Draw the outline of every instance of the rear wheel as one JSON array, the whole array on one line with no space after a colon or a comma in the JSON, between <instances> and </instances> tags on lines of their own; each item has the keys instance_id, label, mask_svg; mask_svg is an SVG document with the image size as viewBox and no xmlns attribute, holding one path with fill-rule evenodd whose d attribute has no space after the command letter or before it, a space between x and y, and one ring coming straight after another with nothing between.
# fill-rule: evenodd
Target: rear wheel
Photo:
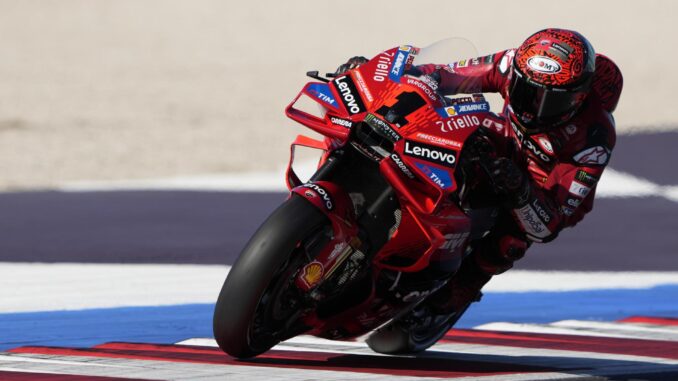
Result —
<instances>
[{"instance_id":1,"label":"rear wheel","mask_svg":"<svg viewBox=\"0 0 678 381\"><path fill-rule=\"evenodd\" d=\"M440 315L433 313L425 301L403 317L392 322L371 334L367 341L368 346L375 352L386 354L411 354L421 352L432 346L443 337L465 312L470 303L461 310L447 315Z\"/></svg>"},{"instance_id":2,"label":"rear wheel","mask_svg":"<svg viewBox=\"0 0 678 381\"><path fill-rule=\"evenodd\" d=\"M328 220L321 211L300 196L292 195L290 199L281 205L262 225L252 237L233 266L223 286L215 307L213 322L214 336L220 348L231 356L242 358L255 356L266 351L279 342L304 331L305 327L298 325L299 318L304 309L303 299L294 285L294 279L300 268L312 259L314 248L320 247L327 242L331 229Z\"/></svg>"}]
</instances>

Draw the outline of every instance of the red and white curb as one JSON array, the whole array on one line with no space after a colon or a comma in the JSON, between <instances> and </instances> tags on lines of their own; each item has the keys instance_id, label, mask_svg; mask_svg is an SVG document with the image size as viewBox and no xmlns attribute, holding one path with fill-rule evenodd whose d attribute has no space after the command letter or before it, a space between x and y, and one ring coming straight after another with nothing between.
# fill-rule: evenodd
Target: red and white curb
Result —
<instances>
[{"instance_id":1,"label":"red and white curb","mask_svg":"<svg viewBox=\"0 0 678 381\"><path fill-rule=\"evenodd\" d=\"M172 345L132 343L107 343L90 348L22 347L0 353L0 380L77 380L81 379L106 380L127 379L150 380L368 380L437 380L450 378L468 380L566 380L599 377L598 379L626 377L637 379L678 379L678 319L668 318L634 317L616 322L565 321L542 325L530 324L493 323L470 330L453 329L433 348L417 356L385 356L374 353L362 342L337 342L303 336L284 342L262 356L246 361L237 360L223 354L212 339L191 339Z\"/></svg>"}]
</instances>

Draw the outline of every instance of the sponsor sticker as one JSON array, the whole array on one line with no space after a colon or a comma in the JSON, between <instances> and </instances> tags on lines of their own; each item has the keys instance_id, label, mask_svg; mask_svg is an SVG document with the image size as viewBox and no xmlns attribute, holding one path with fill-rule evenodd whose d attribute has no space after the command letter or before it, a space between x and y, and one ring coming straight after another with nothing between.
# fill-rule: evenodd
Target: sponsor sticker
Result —
<instances>
[{"instance_id":1,"label":"sponsor sticker","mask_svg":"<svg viewBox=\"0 0 678 381\"><path fill-rule=\"evenodd\" d=\"M393 64L390 70L388 75L391 80L398 82L404 70L407 59L409 55L409 51L404 51L401 49L399 49L396 54Z\"/></svg>"},{"instance_id":2,"label":"sponsor sticker","mask_svg":"<svg viewBox=\"0 0 678 381\"><path fill-rule=\"evenodd\" d=\"M535 157L539 159L545 163L549 163L552 161L551 157L541 150L535 142L528 137L527 139L524 135L516 125L515 123L511 122L512 129L520 145L526 147Z\"/></svg>"},{"instance_id":3,"label":"sponsor sticker","mask_svg":"<svg viewBox=\"0 0 678 381\"><path fill-rule=\"evenodd\" d=\"M308 183L301 185L304 187L312 190L322 198L325 206L327 210L334 210L334 204L332 199L329 193L322 187L317 184L313 183Z\"/></svg>"},{"instance_id":4,"label":"sponsor sticker","mask_svg":"<svg viewBox=\"0 0 678 381\"><path fill-rule=\"evenodd\" d=\"M406 82L408 85L412 85L420 89L426 94L428 98L434 101L438 100L438 98L437 94L434 89L429 86L423 82L419 80L412 78L408 77Z\"/></svg>"},{"instance_id":5,"label":"sponsor sticker","mask_svg":"<svg viewBox=\"0 0 678 381\"><path fill-rule=\"evenodd\" d=\"M534 199L532 203L532 205L535 211L539 217L543 222L547 224L550 223L553 217L548 211L541 203L538 199Z\"/></svg>"},{"instance_id":6,"label":"sponsor sticker","mask_svg":"<svg viewBox=\"0 0 678 381\"><path fill-rule=\"evenodd\" d=\"M369 89L366 84L362 75L357 69L354 73L357 82L360 89L365 97L370 103L374 101L374 99Z\"/></svg>"},{"instance_id":7,"label":"sponsor sticker","mask_svg":"<svg viewBox=\"0 0 678 381\"><path fill-rule=\"evenodd\" d=\"M384 136L394 142L400 141L401 137L390 125L381 119L370 113L366 115L364 121L381 132L383 136Z\"/></svg>"},{"instance_id":8,"label":"sponsor sticker","mask_svg":"<svg viewBox=\"0 0 678 381\"><path fill-rule=\"evenodd\" d=\"M457 152L452 150L413 141L407 140L405 142L404 154L413 157L451 168L455 168L456 162Z\"/></svg>"},{"instance_id":9,"label":"sponsor sticker","mask_svg":"<svg viewBox=\"0 0 678 381\"><path fill-rule=\"evenodd\" d=\"M418 132L415 136L420 139L428 141L433 143L452 147L461 148L463 145L459 142L452 140L420 132Z\"/></svg>"},{"instance_id":10,"label":"sponsor sticker","mask_svg":"<svg viewBox=\"0 0 678 381\"><path fill-rule=\"evenodd\" d=\"M453 183L451 178L447 171L443 170L439 168L431 167L424 164L419 163L415 163L418 169L429 178L434 184L443 189L447 189L452 187Z\"/></svg>"},{"instance_id":11,"label":"sponsor sticker","mask_svg":"<svg viewBox=\"0 0 678 381\"><path fill-rule=\"evenodd\" d=\"M528 204L521 208L515 210L517 217L523 226L526 232L531 235L538 238L544 238L550 235L551 233L547 226L542 222L537 213L530 204Z\"/></svg>"},{"instance_id":12,"label":"sponsor sticker","mask_svg":"<svg viewBox=\"0 0 678 381\"><path fill-rule=\"evenodd\" d=\"M424 75L418 78L420 80L432 89L432 90L437 91L437 90L439 86L438 82L431 76L429 75Z\"/></svg>"},{"instance_id":13,"label":"sponsor sticker","mask_svg":"<svg viewBox=\"0 0 678 381\"><path fill-rule=\"evenodd\" d=\"M348 128L349 129L353 126L353 122L349 120L337 117L332 116L330 119L331 123Z\"/></svg>"},{"instance_id":14,"label":"sponsor sticker","mask_svg":"<svg viewBox=\"0 0 678 381\"><path fill-rule=\"evenodd\" d=\"M605 147L601 146L596 146L594 147L588 148L578 153L573 157L574 161L581 164L590 165L604 165L608 162L610 154L610 150Z\"/></svg>"},{"instance_id":15,"label":"sponsor sticker","mask_svg":"<svg viewBox=\"0 0 678 381\"><path fill-rule=\"evenodd\" d=\"M548 57L542 56L532 56L527 61L528 66L535 71L542 73L549 74L555 74L561 71L561 67L559 63L552 59Z\"/></svg>"},{"instance_id":16,"label":"sponsor sticker","mask_svg":"<svg viewBox=\"0 0 678 381\"><path fill-rule=\"evenodd\" d=\"M550 45L553 49L558 51L566 57L568 57L573 51L573 49L568 45L564 45L564 46L554 42Z\"/></svg>"},{"instance_id":17,"label":"sponsor sticker","mask_svg":"<svg viewBox=\"0 0 678 381\"><path fill-rule=\"evenodd\" d=\"M328 256L328 260L332 260L338 256L341 253L349 246L346 242L342 242L335 244L335 245L332 251Z\"/></svg>"},{"instance_id":18,"label":"sponsor sticker","mask_svg":"<svg viewBox=\"0 0 678 381\"><path fill-rule=\"evenodd\" d=\"M574 208L578 207L581 203L581 199L570 197L569 196L565 203L567 204L571 207Z\"/></svg>"},{"instance_id":19,"label":"sponsor sticker","mask_svg":"<svg viewBox=\"0 0 678 381\"><path fill-rule=\"evenodd\" d=\"M303 269L301 278L308 287L312 287L316 285L322 278L324 274L324 266L319 262L315 261L306 265Z\"/></svg>"},{"instance_id":20,"label":"sponsor sticker","mask_svg":"<svg viewBox=\"0 0 678 381\"><path fill-rule=\"evenodd\" d=\"M387 77L388 77L389 73L389 68L392 62L394 53L388 52L384 52L377 57L377 62L374 74L373 75L373 80L377 82L384 82Z\"/></svg>"},{"instance_id":21,"label":"sponsor sticker","mask_svg":"<svg viewBox=\"0 0 678 381\"><path fill-rule=\"evenodd\" d=\"M439 120L435 121L436 125L439 127L441 132L452 132L458 130L467 128L476 127L480 125L480 121L478 117L474 115L464 115L455 117L442 121Z\"/></svg>"},{"instance_id":22,"label":"sponsor sticker","mask_svg":"<svg viewBox=\"0 0 678 381\"><path fill-rule=\"evenodd\" d=\"M596 184L599 179L596 177L583 170L578 170L575 176L575 179L589 186L592 186Z\"/></svg>"},{"instance_id":23,"label":"sponsor sticker","mask_svg":"<svg viewBox=\"0 0 678 381\"><path fill-rule=\"evenodd\" d=\"M404 163L400 157L394 152L390 156L393 161L396 165L407 177L411 179L415 179L414 175L410 170Z\"/></svg>"},{"instance_id":24,"label":"sponsor sticker","mask_svg":"<svg viewBox=\"0 0 678 381\"><path fill-rule=\"evenodd\" d=\"M547 137L540 137L539 136L538 141L541 147L542 148L550 154L552 154L554 153L553 148L551 143Z\"/></svg>"},{"instance_id":25,"label":"sponsor sticker","mask_svg":"<svg viewBox=\"0 0 678 381\"><path fill-rule=\"evenodd\" d=\"M496 121L489 118L484 118L486 119L483 119L482 125L487 128L490 128L500 132L504 130L504 125Z\"/></svg>"},{"instance_id":26,"label":"sponsor sticker","mask_svg":"<svg viewBox=\"0 0 678 381\"><path fill-rule=\"evenodd\" d=\"M447 100L451 106L456 105L462 103L471 103L477 101L472 97L460 97L458 98L454 98L450 99L448 98Z\"/></svg>"},{"instance_id":27,"label":"sponsor sticker","mask_svg":"<svg viewBox=\"0 0 678 381\"><path fill-rule=\"evenodd\" d=\"M510 68L515 54L515 50L508 50L502 57L500 61L498 69L499 69L500 74L504 75L505 76L508 72Z\"/></svg>"},{"instance_id":28,"label":"sponsor sticker","mask_svg":"<svg viewBox=\"0 0 678 381\"><path fill-rule=\"evenodd\" d=\"M564 215L568 216L572 216L574 213L574 209L568 207L562 206L561 209L561 213Z\"/></svg>"},{"instance_id":29,"label":"sponsor sticker","mask_svg":"<svg viewBox=\"0 0 678 381\"><path fill-rule=\"evenodd\" d=\"M569 189L569 192L577 197L584 198L590 193L591 189L591 188L583 184L576 181L573 181Z\"/></svg>"},{"instance_id":30,"label":"sponsor sticker","mask_svg":"<svg viewBox=\"0 0 678 381\"><path fill-rule=\"evenodd\" d=\"M330 87L327 84L313 83L307 87L307 92L323 102L328 105L334 108L339 108L336 100L332 94Z\"/></svg>"},{"instance_id":31,"label":"sponsor sticker","mask_svg":"<svg viewBox=\"0 0 678 381\"><path fill-rule=\"evenodd\" d=\"M352 79L348 76L343 76L335 79L334 83L337 89L340 94L340 98L344 106L349 112L352 115L358 114L364 112L366 109L362 100Z\"/></svg>"},{"instance_id":32,"label":"sponsor sticker","mask_svg":"<svg viewBox=\"0 0 678 381\"><path fill-rule=\"evenodd\" d=\"M471 113L488 112L490 109L489 103L485 101L481 102L465 103L458 104L454 106L457 114L462 115Z\"/></svg>"},{"instance_id":33,"label":"sponsor sticker","mask_svg":"<svg viewBox=\"0 0 678 381\"><path fill-rule=\"evenodd\" d=\"M490 112L490 104L486 101L472 101L470 102L455 102L452 105L441 108L436 109L437 113L443 117L449 117L485 112ZM470 97L468 100L472 100Z\"/></svg>"},{"instance_id":34,"label":"sponsor sticker","mask_svg":"<svg viewBox=\"0 0 678 381\"><path fill-rule=\"evenodd\" d=\"M446 240L444 244L439 248L446 251L452 252L460 248L469 236L468 232L463 233L454 233L443 235Z\"/></svg>"}]
</instances>

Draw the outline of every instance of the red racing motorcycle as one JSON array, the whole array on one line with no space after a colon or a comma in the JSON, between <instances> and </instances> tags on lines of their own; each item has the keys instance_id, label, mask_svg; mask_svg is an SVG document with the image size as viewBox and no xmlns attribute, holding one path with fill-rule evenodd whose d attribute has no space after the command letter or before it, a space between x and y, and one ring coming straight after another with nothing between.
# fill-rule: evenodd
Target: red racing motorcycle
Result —
<instances>
[{"instance_id":1,"label":"red racing motorcycle","mask_svg":"<svg viewBox=\"0 0 678 381\"><path fill-rule=\"evenodd\" d=\"M213 328L216 341L223 351L234 357L245 358L261 354L280 342L300 334L308 334L335 340L353 339L413 313L430 295L449 281L470 249L472 240L486 233L492 225L491 213L478 212L471 207L475 186L482 179L476 165L479 149L470 149L483 139L480 127L497 123L497 116L489 112L489 103L479 94L453 99L438 95L436 78L419 74L416 64L451 61L459 40L445 40L425 49L402 46L383 51L363 65L339 75L319 76L317 72L306 73L318 81L307 83L286 110L287 116L324 136L324 141L300 136L294 141L286 178L290 196L260 227L243 250L224 283L215 308ZM366 341L374 350L384 353L409 353L424 350L439 340L464 311L460 311L435 329L414 329L387 340L372 337ZM317 170L308 181L302 183L293 168L294 154L297 145L323 150L323 154ZM310 101L316 109L304 110L299 105ZM443 54L448 61L440 61L436 54Z\"/></svg>"}]
</instances>

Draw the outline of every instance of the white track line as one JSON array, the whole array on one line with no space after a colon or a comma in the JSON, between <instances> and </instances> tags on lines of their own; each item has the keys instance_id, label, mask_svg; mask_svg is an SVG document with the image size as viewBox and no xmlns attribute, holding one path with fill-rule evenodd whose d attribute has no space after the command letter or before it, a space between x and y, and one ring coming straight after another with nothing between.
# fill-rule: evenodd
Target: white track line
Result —
<instances>
[{"instance_id":1,"label":"white track line","mask_svg":"<svg viewBox=\"0 0 678 381\"><path fill-rule=\"evenodd\" d=\"M589 329L605 331L606 330L635 333L648 333L665 334L673 337L672 341L678 341L678 326L662 326L656 325L651 327L647 326L641 326L620 322L587 321L581 320L565 320L551 323L552 326L579 329Z\"/></svg>"},{"instance_id":2,"label":"white track line","mask_svg":"<svg viewBox=\"0 0 678 381\"><path fill-rule=\"evenodd\" d=\"M615 329L611 328L609 323L605 325L596 326L595 322L581 322L578 326L573 325L544 324L530 324L503 322L496 322L476 326L475 329L490 331L517 332L528 333L553 334L605 337L641 339L646 340L671 341L678 341L678 335L674 332L670 333L658 331L656 332Z\"/></svg>"},{"instance_id":3,"label":"white track line","mask_svg":"<svg viewBox=\"0 0 678 381\"><path fill-rule=\"evenodd\" d=\"M0 313L83 309L134 306L156 306L201 303L214 303L230 267L217 265L154 265L146 264L8 263L0 263ZM605 289L643 289L661 285L678 285L678 272L548 272L515 270L494 278L485 288L485 292L524 292L541 291L545 292Z\"/></svg>"},{"instance_id":4,"label":"white track line","mask_svg":"<svg viewBox=\"0 0 678 381\"><path fill-rule=\"evenodd\" d=\"M428 351L420 355L424 357L438 357L437 352L448 354L476 354L482 356L507 356L519 358L526 356L540 357L524 363L522 359L508 362L535 365L564 366L563 358L567 358L575 362L580 362L582 358L601 360L622 359L629 361L642 361L656 363L678 365L678 360L674 360L647 356L628 355L580 351L537 348L527 348L499 345L492 345L442 342L438 343ZM313 351L380 355L371 351L364 342L331 341L306 335L302 335L286 341L273 348L282 350ZM209 347L217 347L215 339L197 338L181 341L176 345L195 345ZM536 333L553 333L544 331L529 331ZM491 323L501 327L502 323ZM492 329L498 331L506 331L501 329ZM527 333L528 331L513 331ZM489 361L486 357L485 361Z\"/></svg>"},{"instance_id":5,"label":"white track line","mask_svg":"<svg viewBox=\"0 0 678 381\"><path fill-rule=\"evenodd\" d=\"M545 292L560 291L570 291L604 289L640 289L649 288L661 285L678 285L678 272L579 272L557 271L535 271L513 270L492 279L483 290L487 292L520 292L541 291Z\"/></svg>"}]
</instances>

